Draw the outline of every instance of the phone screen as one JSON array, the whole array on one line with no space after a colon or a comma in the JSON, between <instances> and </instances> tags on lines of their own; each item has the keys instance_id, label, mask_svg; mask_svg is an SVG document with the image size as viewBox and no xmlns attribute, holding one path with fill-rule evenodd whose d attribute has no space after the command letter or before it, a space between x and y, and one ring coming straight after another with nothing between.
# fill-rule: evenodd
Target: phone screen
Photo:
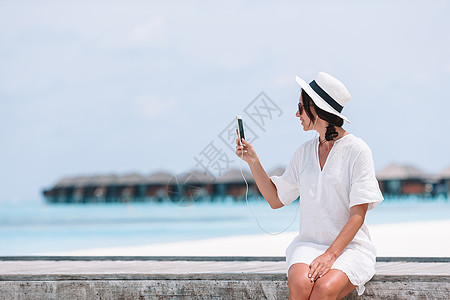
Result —
<instances>
[{"instance_id":1,"label":"phone screen","mask_svg":"<svg viewBox=\"0 0 450 300\"><path fill-rule=\"evenodd\" d=\"M240 118L237 119L238 125L239 137L244 139L245 140L244 130L243 123L242 119Z\"/></svg>"}]
</instances>

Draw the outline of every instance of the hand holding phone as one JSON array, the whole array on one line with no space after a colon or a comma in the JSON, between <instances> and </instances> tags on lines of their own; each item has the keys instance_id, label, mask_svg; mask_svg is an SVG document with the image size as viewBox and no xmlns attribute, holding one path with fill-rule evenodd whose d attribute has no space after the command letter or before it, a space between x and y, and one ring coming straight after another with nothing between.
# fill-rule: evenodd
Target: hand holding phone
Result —
<instances>
[{"instance_id":1,"label":"hand holding phone","mask_svg":"<svg viewBox=\"0 0 450 300\"><path fill-rule=\"evenodd\" d=\"M242 118L240 115L236 116L237 127L236 131L238 135L238 139L236 139L237 146L236 147L236 155L238 156L248 163L258 161L258 158L256 153L252 145L245 139L244 128Z\"/></svg>"},{"instance_id":2,"label":"hand holding phone","mask_svg":"<svg viewBox=\"0 0 450 300\"><path fill-rule=\"evenodd\" d=\"M243 124L242 117L238 115L239 116L236 116L237 123L238 135L239 139L239 143L241 143L241 139L244 139L245 141L244 129Z\"/></svg>"}]
</instances>

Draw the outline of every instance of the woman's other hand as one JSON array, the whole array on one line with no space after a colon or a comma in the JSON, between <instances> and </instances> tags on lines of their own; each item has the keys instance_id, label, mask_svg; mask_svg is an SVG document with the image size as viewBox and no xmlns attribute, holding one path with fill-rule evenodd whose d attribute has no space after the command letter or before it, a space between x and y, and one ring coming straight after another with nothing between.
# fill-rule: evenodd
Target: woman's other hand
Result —
<instances>
[{"instance_id":1,"label":"woman's other hand","mask_svg":"<svg viewBox=\"0 0 450 300\"><path fill-rule=\"evenodd\" d=\"M310 270L308 275L311 281L314 281L321 277L326 275L331 268L334 263L336 259L336 258L333 254L326 252L325 253L319 256L315 259L313 261L310 266Z\"/></svg>"},{"instance_id":2,"label":"woman's other hand","mask_svg":"<svg viewBox=\"0 0 450 300\"><path fill-rule=\"evenodd\" d=\"M258 161L258 158L256 152L251 144L243 139L241 139L241 143L239 143L239 136L238 131L236 128L236 132L238 136L236 140L236 155L238 156L245 161L250 164L251 163Z\"/></svg>"}]
</instances>

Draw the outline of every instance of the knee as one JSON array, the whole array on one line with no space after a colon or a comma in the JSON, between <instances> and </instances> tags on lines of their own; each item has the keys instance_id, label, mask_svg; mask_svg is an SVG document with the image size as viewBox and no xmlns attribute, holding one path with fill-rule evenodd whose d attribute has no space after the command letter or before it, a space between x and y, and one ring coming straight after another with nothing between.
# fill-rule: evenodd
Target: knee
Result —
<instances>
[{"instance_id":1,"label":"knee","mask_svg":"<svg viewBox=\"0 0 450 300\"><path fill-rule=\"evenodd\" d=\"M320 295L322 299L329 298L337 298L337 295L339 291L337 290L335 285L330 281L326 280L317 280L314 286L314 293Z\"/></svg>"},{"instance_id":2,"label":"knee","mask_svg":"<svg viewBox=\"0 0 450 300\"><path fill-rule=\"evenodd\" d=\"M310 289L312 286L312 284L308 277L302 274L298 274L297 276L293 274L289 274L288 280L288 284L290 288L302 289L300 288Z\"/></svg>"},{"instance_id":3,"label":"knee","mask_svg":"<svg viewBox=\"0 0 450 300\"><path fill-rule=\"evenodd\" d=\"M297 272L294 270L293 272L289 272L288 278L288 282L289 290L292 292L297 292L303 294L309 294L311 291L313 284L305 272Z\"/></svg>"}]
</instances>

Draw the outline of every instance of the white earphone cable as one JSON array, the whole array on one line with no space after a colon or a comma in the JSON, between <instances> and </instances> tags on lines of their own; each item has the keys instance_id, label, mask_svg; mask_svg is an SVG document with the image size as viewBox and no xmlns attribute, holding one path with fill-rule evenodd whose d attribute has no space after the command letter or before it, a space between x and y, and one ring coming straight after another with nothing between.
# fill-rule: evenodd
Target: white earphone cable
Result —
<instances>
[{"instance_id":1,"label":"white earphone cable","mask_svg":"<svg viewBox=\"0 0 450 300\"><path fill-rule=\"evenodd\" d=\"M289 228L290 228L295 221L297 217L298 211L300 204L299 202L298 205L296 209L294 218L292 222L283 230L279 232L275 233L273 233L269 232L262 228L256 215L249 204L248 199L248 190L249 188L247 180L246 180L242 170L243 150L242 148L242 159L240 162L240 171L243 178L245 182L246 186L246 191L245 198L247 205L249 209L253 215L256 221L259 228L264 232L270 235L278 235L284 232Z\"/></svg>"},{"instance_id":2,"label":"white earphone cable","mask_svg":"<svg viewBox=\"0 0 450 300\"><path fill-rule=\"evenodd\" d=\"M318 133L316 130L314 134L314 131L315 127L318 117L318 115L316 115L316 116L313 127L312 132L313 130L314 138L312 139L318 139L317 143L318 145L320 141L321 140L317 138L318 134ZM314 152L315 153L315 157L316 161L320 160L318 158L318 149L315 149Z\"/></svg>"}]
</instances>

